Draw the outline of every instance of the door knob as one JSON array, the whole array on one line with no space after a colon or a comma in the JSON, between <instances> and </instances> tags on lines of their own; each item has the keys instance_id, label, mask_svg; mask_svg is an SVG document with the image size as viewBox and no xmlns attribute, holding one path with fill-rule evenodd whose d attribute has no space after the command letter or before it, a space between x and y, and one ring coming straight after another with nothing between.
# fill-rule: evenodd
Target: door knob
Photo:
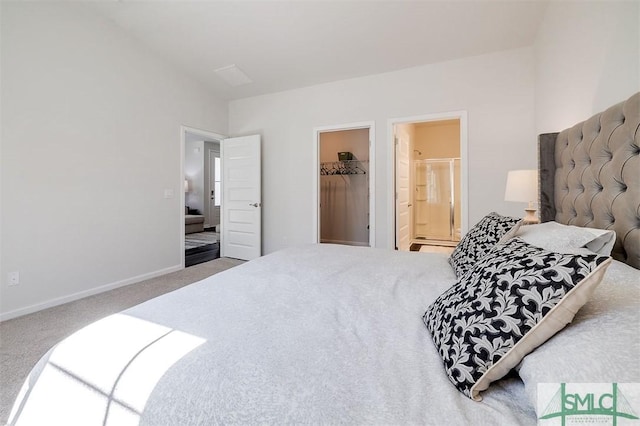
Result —
<instances>
[{"instance_id":1,"label":"door knob","mask_svg":"<svg viewBox=\"0 0 640 426\"><path fill-rule=\"evenodd\" d=\"M253 203L248 205L255 207L260 207L261 205L261 203Z\"/></svg>"}]
</instances>

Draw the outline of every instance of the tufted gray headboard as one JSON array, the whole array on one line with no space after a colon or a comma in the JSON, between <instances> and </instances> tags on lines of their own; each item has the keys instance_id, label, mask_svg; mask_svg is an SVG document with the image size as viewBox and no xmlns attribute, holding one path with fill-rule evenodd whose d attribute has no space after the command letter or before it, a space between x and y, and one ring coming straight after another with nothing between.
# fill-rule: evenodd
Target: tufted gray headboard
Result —
<instances>
[{"instance_id":1,"label":"tufted gray headboard","mask_svg":"<svg viewBox=\"0 0 640 426\"><path fill-rule=\"evenodd\" d=\"M611 256L640 270L640 91L624 101L589 119L559 133L540 134L539 140L540 212L542 222L553 221L571 225L614 230L618 236Z\"/></svg>"}]
</instances>

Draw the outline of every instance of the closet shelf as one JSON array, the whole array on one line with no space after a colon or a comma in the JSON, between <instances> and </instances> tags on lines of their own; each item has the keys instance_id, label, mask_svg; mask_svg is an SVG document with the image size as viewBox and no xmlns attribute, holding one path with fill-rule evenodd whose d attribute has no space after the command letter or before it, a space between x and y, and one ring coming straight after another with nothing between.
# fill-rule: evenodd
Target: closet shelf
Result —
<instances>
[{"instance_id":1,"label":"closet shelf","mask_svg":"<svg viewBox=\"0 0 640 426\"><path fill-rule=\"evenodd\" d=\"M325 162L320 163L320 176L339 175L362 175L367 173L368 161L352 160L343 160L345 161Z\"/></svg>"}]
</instances>

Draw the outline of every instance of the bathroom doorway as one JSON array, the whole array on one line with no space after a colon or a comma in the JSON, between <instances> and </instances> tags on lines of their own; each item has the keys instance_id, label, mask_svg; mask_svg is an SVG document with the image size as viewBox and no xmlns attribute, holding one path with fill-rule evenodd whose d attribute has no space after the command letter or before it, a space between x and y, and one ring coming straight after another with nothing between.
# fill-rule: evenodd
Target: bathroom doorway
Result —
<instances>
[{"instance_id":1,"label":"bathroom doorway","mask_svg":"<svg viewBox=\"0 0 640 426\"><path fill-rule=\"evenodd\" d=\"M372 177L372 144L373 124L316 129L317 159L316 177L317 181L317 242L363 246L373 246L372 236L373 232L371 208L373 201L371 195Z\"/></svg>"},{"instance_id":2,"label":"bathroom doorway","mask_svg":"<svg viewBox=\"0 0 640 426\"><path fill-rule=\"evenodd\" d=\"M455 246L460 240L464 228L463 223L466 195L466 185L463 185L465 173L463 168L466 146L466 115L454 116L393 123L394 154L395 162L395 189L396 249L406 251L431 251L436 248L446 250Z\"/></svg>"}]
</instances>

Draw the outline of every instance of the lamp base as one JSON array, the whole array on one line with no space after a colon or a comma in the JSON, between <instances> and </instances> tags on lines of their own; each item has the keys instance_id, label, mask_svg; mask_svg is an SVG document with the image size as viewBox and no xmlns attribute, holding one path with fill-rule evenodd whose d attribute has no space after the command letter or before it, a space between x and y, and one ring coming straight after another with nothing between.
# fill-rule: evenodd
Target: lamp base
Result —
<instances>
[{"instance_id":1,"label":"lamp base","mask_svg":"<svg viewBox=\"0 0 640 426\"><path fill-rule=\"evenodd\" d=\"M525 209L526 214L524 218L523 219L523 223L524 225L531 224L536 224L540 223L540 221L536 214L537 209L533 208L529 208Z\"/></svg>"}]
</instances>

